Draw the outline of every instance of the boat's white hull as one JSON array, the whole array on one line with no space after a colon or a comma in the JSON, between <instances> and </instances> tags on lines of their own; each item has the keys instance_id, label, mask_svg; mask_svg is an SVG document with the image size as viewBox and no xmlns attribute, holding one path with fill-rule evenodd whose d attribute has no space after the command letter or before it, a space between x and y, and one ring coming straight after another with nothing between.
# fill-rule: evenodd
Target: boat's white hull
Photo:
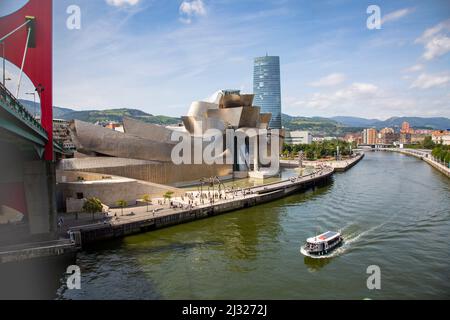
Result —
<instances>
[{"instance_id":1,"label":"boat's white hull","mask_svg":"<svg viewBox=\"0 0 450 320\"><path fill-rule=\"evenodd\" d=\"M330 252L327 254L320 255L314 254L309 253L307 250L305 250L303 246L302 246L300 250L301 254L303 254L305 256L316 259L329 258L332 256L333 252Z\"/></svg>"},{"instance_id":2,"label":"boat's white hull","mask_svg":"<svg viewBox=\"0 0 450 320\"><path fill-rule=\"evenodd\" d=\"M325 251L312 253L307 250L306 250L304 246L301 246L300 251L304 256L307 256L313 258L328 258L333 256L336 249L338 249L343 243L343 238L340 242L331 248L330 248Z\"/></svg>"}]
</instances>

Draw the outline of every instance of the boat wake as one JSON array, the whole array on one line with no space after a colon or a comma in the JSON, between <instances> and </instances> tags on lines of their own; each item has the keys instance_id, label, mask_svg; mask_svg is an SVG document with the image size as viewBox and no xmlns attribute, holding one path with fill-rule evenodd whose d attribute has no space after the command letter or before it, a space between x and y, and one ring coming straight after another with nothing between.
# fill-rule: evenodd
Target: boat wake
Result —
<instances>
[{"instance_id":1,"label":"boat wake","mask_svg":"<svg viewBox=\"0 0 450 320\"><path fill-rule=\"evenodd\" d=\"M345 231L352 227L352 225L348 225L340 232L344 240L343 241L342 245L337 248L330 253L318 256L309 254L302 245L300 249L300 253L305 256L314 259L327 259L335 257L343 254L347 252L351 249L357 248L356 244L363 238L374 231L384 226L389 222L385 222L366 230L362 232L351 232Z\"/></svg>"}]
</instances>

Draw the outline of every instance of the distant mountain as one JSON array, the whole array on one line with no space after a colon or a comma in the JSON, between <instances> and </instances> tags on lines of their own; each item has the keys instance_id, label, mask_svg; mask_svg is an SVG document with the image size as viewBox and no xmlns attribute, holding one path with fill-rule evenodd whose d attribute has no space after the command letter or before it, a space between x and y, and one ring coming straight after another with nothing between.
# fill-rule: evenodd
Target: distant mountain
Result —
<instances>
[{"instance_id":1,"label":"distant mountain","mask_svg":"<svg viewBox=\"0 0 450 320\"><path fill-rule=\"evenodd\" d=\"M330 118L331 119L342 124L346 126L359 127L368 127L375 126L379 125L382 121L377 119L368 119L356 117L341 116L338 116Z\"/></svg>"},{"instance_id":2,"label":"distant mountain","mask_svg":"<svg viewBox=\"0 0 450 320\"><path fill-rule=\"evenodd\" d=\"M100 122L122 122L124 116L150 123L164 125L171 125L180 123L182 119L168 116L155 116L136 109L120 108L122 109L97 110L77 111L72 109L53 106L54 118L57 118L67 120L79 120L93 123ZM21 100L21 102L27 109L30 113L34 114L34 102L26 100ZM40 105L36 103L37 114L40 115Z\"/></svg>"},{"instance_id":3,"label":"distant mountain","mask_svg":"<svg viewBox=\"0 0 450 320\"><path fill-rule=\"evenodd\" d=\"M37 114L40 115L40 104L36 102L36 107L33 101L26 100L20 99L20 101L26 108L30 113L34 115L35 113L35 108ZM53 114L54 118L62 118L64 114L71 112L75 111L74 110L66 108L58 107L54 106L53 109Z\"/></svg>"},{"instance_id":4,"label":"distant mountain","mask_svg":"<svg viewBox=\"0 0 450 320\"><path fill-rule=\"evenodd\" d=\"M386 127L400 127L404 121L409 122L412 127L417 128L442 129L450 129L450 119L442 117L427 118L417 117L393 117L383 121L376 119L368 119L355 117L339 116L330 118L318 117L306 117L294 116L283 114L282 121L283 126L289 130L301 130L310 131L313 135L324 136L341 136L351 132L361 131L363 128L374 127L378 129ZM176 117L162 116L155 116L136 109L123 108L117 109L77 111L72 109L54 106L54 118L69 120L75 119L93 123L98 122L121 122L124 116L150 123L164 125L172 125L180 123L181 119ZM33 101L21 100L21 102L33 115L35 109ZM40 114L40 107L37 102L36 107L37 114Z\"/></svg>"},{"instance_id":5,"label":"distant mountain","mask_svg":"<svg viewBox=\"0 0 450 320\"><path fill-rule=\"evenodd\" d=\"M347 117L339 116L337 117L330 118L346 126L363 127L374 127L380 129L386 127L401 127L402 123L406 121L414 128L433 129L450 129L450 119L442 117L425 118L421 117L393 117L383 121L376 119L368 119L353 117Z\"/></svg>"},{"instance_id":6,"label":"distant mountain","mask_svg":"<svg viewBox=\"0 0 450 320\"><path fill-rule=\"evenodd\" d=\"M450 129L450 119L443 117L421 118L423 117L393 117L386 120L381 123L381 127L394 127L396 126L401 127L402 123L406 121L413 127L415 128L434 129L439 130Z\"/></svg>"},{"instance_id":7,"label":"distant mountain","mask_svg":"<svg viewBox=\"0 0 450 320\"><path fill-rule=\"evenodd\" d=\"M320 117L299 117L283 114L282 119L282 123L284 127L288 130L292 131L296 130L305 131L310 131L313 135L320 136L342 136L348 133L362 130L363 126L360 127L356 126L348 126L337 121L332 119Z\"/></svg>"}]
</instances>

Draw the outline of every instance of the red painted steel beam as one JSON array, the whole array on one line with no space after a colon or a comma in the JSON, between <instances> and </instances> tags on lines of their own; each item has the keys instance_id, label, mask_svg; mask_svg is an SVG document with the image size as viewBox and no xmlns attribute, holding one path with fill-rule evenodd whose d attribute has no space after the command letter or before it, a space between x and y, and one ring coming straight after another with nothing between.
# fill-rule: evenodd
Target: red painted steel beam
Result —
<instances>
[{"instance_id":1,"label":"red painted steel beam","mask_svg":"<svg viewBox=\"0 0 450 320\"><path fill-rule=\"evenodd\" d=\"M24 72L30 79L36 88L42 88L42 90L38 90L41 102L41 123L47 133L49 139L45 149L44 156L45 160L53 161L53 101L52 44L52 0L30 0L27 4L17 11L9 15L0 18L0 38L4 36L25 22L28 15L34 17L34 34L35 46L28 48L27 58L24 67ZM28 26L18 31L5 40L6 49L5 53L6 59L15 65L20 68L23 56L23 50L27 36Z\"/></svg>"}]
</instances>

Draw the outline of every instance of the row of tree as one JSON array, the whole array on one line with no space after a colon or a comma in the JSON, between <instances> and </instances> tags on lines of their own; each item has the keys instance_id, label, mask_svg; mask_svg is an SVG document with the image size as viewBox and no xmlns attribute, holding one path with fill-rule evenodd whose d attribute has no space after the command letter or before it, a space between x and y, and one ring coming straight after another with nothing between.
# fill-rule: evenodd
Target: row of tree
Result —
<instances>
[{"instance_id":1,"label":"row of tree","mask_svg":"<svg viewBox=\"0 0 450 320\"><path fill-rule=\"evenodd\" d=\"M102 204L101 200L95 197L92 197L87 199L83 206L82 210L87 213L91 213L92 214L92 218L94 221L94 217L95 213L99 213L102 212L103 208L103 204ZM123 209L128 206L128 202L122 199L116 202L116 205L121 208L121 213L123 216ZM148 211L148 206L153 202L148 194L142 196L142 201L146 203L147 207L147 213ZM173 191L167 191L163 196L164 199L170 201L173 195Z\"/></svg>"},{"instance_id":2,"label":"row of tree","mask_svg":"<svg viewBox=\"0 0 450 320\"><path fill-rule=\"evenodd\" d=\"M335 139L333 140L328 140L321 142L313 142L310 144L296 144L292 145L284 144L283 146L282 155L285 157L289 157L293 158L297 157L299 152L302 151L304 155L307 160L315 160L328 157L336 157L337 147L339 147L339 153L343 156L347 156L351 154L351 150L355 146L350 143Z\"/></svg>"},{"instance_id":3,"label":"row of tree","mask_svg":"<svg viewBox=\"0 0 450 320\"><path fill-rule=\"evenodd\" d=\"M450 146L441 144L439 143L434 143L431 136L427 136L423 141L417 144L407 145L404 147L406 148L421 149L427 149L432 150L432 153L433 157L439 160L448 164L450 163Z\"/></svg>"},{"instance_id":4,"label":"row of tree","mask_svg":"<svg viewBox=\"0 0 450 320\"><path fill-rule=\"evenodd\" d=\"M432 156L441 161L446 163L448 166L450 163L450 147L449 145L445 145L439 144L435 146L432 151Z\"/></svg>"},{"instance_id":5,"label":"row of tree","mask_svg":"<svg viewBox=\"0 0 450 320\"><path fill-rule=\"evenodd\" d=\"M432 137L430 136L426 136L422 142L413 144L408 144L404 146L405 148L418 149L428 149L430 150L436 147L437 145L432 141Z\"/></svg>"}]
</instances>

